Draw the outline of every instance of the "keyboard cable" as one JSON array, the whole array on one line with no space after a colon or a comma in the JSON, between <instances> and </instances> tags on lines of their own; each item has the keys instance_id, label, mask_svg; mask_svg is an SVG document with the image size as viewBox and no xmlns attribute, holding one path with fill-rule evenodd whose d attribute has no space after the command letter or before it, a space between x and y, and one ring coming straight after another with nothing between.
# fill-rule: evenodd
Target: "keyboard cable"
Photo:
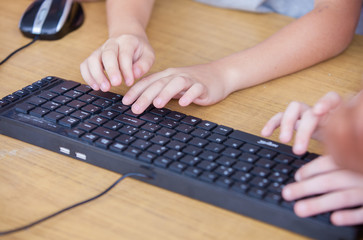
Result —
<instances>
[{"instance_id":1,"label":"keyboard cable","mask_svg":"<svg viewBox=\"0 0 363 240\"><path fill-rule=\"evenodd\" d=\"M27 229L56 216L71 209L87 203L92 201L104 195L112 189L120 182L124 179L128 177L136 176L139 177L152 179L153 177L140 173L126 173L115 181L115 182L102 192L92 197L77 203L73 204L54 213L35 221L23 226L19 227L9 230L4 231L0 231L0 236L2 236L10 234L21 231Z\"/></svg>"},{"instance_id":2,"label":"keyboard cable","mask_svg":"<svg viewBox=\"0 0 363 240\"><path fill-rule=\"evenodd\" d=\"M38 40L40 39L38 38L40 37L36 36L32 39L32 41L21 47L17 49L11 53L4 59L0 62L0 66L1 65L11 58L13 55L25 48L31 45Z\"/></svg>"}]
</instances>

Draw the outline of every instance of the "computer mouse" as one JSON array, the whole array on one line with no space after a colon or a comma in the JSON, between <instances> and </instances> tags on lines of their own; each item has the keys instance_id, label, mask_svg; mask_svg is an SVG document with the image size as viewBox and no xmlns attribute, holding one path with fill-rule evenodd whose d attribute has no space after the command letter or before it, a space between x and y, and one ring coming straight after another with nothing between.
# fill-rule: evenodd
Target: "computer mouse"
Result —
<instances>
[{"instance_id":1,"label":"computer mouse","mask_svg":"<svg viewBox=\"0 0 363 240\"><path fill-rule=\"evenodd\" d=\"M42 40L57 40L81 26L84 20L84 13L80 3L69 0L35 0L26 10L22 16L19 24L19 28L25 37L33 38L37 37Z\"/></svg>"}]
</instances>

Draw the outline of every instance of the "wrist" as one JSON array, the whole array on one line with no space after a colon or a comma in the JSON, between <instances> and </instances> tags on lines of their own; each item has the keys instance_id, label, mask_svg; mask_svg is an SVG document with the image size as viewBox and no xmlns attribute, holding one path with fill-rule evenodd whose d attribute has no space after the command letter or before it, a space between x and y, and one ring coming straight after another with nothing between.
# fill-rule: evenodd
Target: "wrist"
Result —
<instances>
[{"instance_id":1,"label":"wrist","mask_svg":"<svg viewBox=\"0 0 363 240\"><path fill-rule=\"evenodd\" d=\"M123 24L123 26L111 27L109 27L109 38L116 38L123 35L132 35L137 36L146 40L147 42L148 40L147 35L145 31L142 26L136 23L131 23L129 24L125 23L127 24Z\"/></svg>"}]
</instances>

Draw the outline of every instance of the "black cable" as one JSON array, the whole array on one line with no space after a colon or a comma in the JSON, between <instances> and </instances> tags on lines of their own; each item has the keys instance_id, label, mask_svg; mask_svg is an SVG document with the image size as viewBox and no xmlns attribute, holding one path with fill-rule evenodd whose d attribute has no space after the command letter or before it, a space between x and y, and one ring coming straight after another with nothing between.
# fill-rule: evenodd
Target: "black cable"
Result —
<instances>
[{"instance_id":1,"label":"black cable","mask_svg":"<svg viewBox=\"0 0 363 240\"><path fill-rule=\"evenodd\" d=\"M39 40L39 37L37 36L35 36L33 40L27 44L21 47L14 51L10 54L3 60L0 62L0 66L1 65L7 61L9 59L15 54L25 48L29 46L35 42L35 41Z\"/></svg>"},{"instance_id":2,"label":"black cable","mask_svg":"<svg viewBox=\"0 0 363 240\"><path fill-rule=\"evenodd\" d=\"M56 212L52 214L33 222L21 227L5 231L0 231L0 236L8 235L9 234L24 230L40 223L58 215L64 212L76 207L94 200L102 196L108 192L113 188L121 181L126 178L131 176L135 176L147 178L152 178L142 173L127 173L122 176L117 180L110 186L105 190L99 194L95 196L67 207Z\"/></svg>"}]
</instances>

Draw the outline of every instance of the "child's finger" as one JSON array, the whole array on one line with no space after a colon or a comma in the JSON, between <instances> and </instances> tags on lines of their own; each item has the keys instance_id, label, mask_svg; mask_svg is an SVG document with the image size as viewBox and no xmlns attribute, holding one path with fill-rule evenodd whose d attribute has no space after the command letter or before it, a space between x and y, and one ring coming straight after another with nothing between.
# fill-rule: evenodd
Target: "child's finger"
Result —
<instances>
[{"instance_id":1,"label":"child's finger","mask_svg":"<svg viewBox=\"0 0 363 240\"><path fill-rule=\"evenodd\" d=\"M331 221L334 225L341 226L350 226L360 224L363 222L363 207L359 207L361 208L350 209L337 211L332 214L331 217ZM359 204L362 205L363 203Z\"/></svg>"},{"instance_id":2,"label":"child's finger","mask_svg":"<svg viewBox=\"0 0 363 240\"><path fill-rule=\"evenodd\" d=\"M81 74L83 78L87 83L89 85L93 88L91 89L97 90L95 91L99 90L99 87L97 83L93 78L88 68L88 63L86 59L80 66L80 68Z\"/></svg>"},{"instance_id":3,"label":"child's finger","mask_svg":"<svg viewBox=\"0 0 363 240\"><path fill-rule=\"evenodd\" d=\"M183 77L178 76L173 78L172 78L161 91L159 95L154 99L153 103L155 107L160 108L165 106L172 98L191 86L190 82L185 78Z\"/></svg>"},{"instance_id":4,"label":"child's finger","mask_svg":"<svg viewBox=\"0 0 363 240\"><path fill-rule=\"evenodd\" d=\"M310 108L305 104L293 101L288 106L285 112L281 121L280 131L280 135L279 137L281 142L286 143L290 141L293 135L296 123L301 116L303 112Z\"/></svg>"},{"instance_id":5,"label":"child's finger","mask_svg":"<svg viewBox=\"0 0 363 240\"><path fill-rule=\"evenodd\" d=\"M310 198L298 201L294 206L294 210L297 215L301 217L307 217L326 212L329 212L334 210L347 208L356 206L362 204L363 191L357 188L349 188L345 190L340 190L322 195L317 197ZM353 197L347 197L345 196L355 196Z\"/></svg>"},{"instance_id":6,"label":"child's finger","mask_svg":"<svg viewBox=\"0 0 363 240\"><path fill-rule=\"evenodd\" d=\"M318 101L314 106L313 109L314 114L321 116L336 108L341 102L342 101L340 96L337 93L333 92L329 92L320 99Z\"/></svg>"},{"instance_id":7,"label":"child's finger","mask_svg":"<svg viewBox=\"0 0 363 240\"><path fill-rule=\"evenodd\" d=\"M132 67L133 63L133 60L134 48L128 46L128 48L123 48L119 50L119 63L122 74L125 81L125 83L127 86L131 86L132 85L134 80L133 75Z\"/></svg>"},{"instance_id":8,"label":"child's finger","mask_svg":"<svg viewBox=\"0 0 363 240\"><path fill-rule=\"evenodd\" d=\"M200 83L194 83L185 93L179 100L179 104L182 106L187 106L193 102L193 101L197 104L201 105L205 105L206 104L204 100L205 99L198 99L207 93L206 92L206 88Z\"/></svg>"},{"instance_id":9,"label":"child's finger","mask_svg":"<svg viewBox=\"0 0 363 240\"><path fill-rule=\"evenodd\" d=\"M339 167L333 160L331 156L324 155L326 156L321 156L308 163L303 166L296 172L295 177L296 181L301 181L312 177L321 174L339 169Z\"/></svg>"},{"instance_id":10,"label":"child's finger","mask_svg":"<svg viewBox=\"0 0 363 240\"><path fill-rule=\"evenodd\" d=\"M117 48L113 48L113 49L108 48L108 49L103 50L102 55L102 59L103 65L112 85L117 86L121 84L122 80L121 72L120 71L118 61L117 52L118 52Z\"/></svg>"},{"instance_id":11,"label":"child's finger","mask_svg":"<svg viewBox=\"0 0 363 240\"><path fill-rule=\"evenodd\" d=\"M282 112L278 112L280 113L275 114L265 125L261 132L261 135L265 137L269 137L273 132L276 129L280 126L282 118L284 113Z\"/></svg>"},{"instance_id":12,"label":"child's finger","mask_svg":"<svg viewBox=\"0 0 363 240\"><path fill-rule=\"evenodd\" d=\"M316 129L319 122L319 118L315 115L313 113L310 109L303 114L303 115L299 123L298 130L297 128L293 150L294 153L299 155L305 153L307 150L310 139L312 135Z\"/></svg>"},{"instance_id":13,"label":"child's finger","mask_svg":"<svg viewBox=\"0 0 363 240\"><path fill-rule=\"evenodd\" d=\"M154 62L155 58L155 56L153 52L151 51L145 51L141 56L135 63L134 61L133 68L134 78L137 79L143 76L143 75L149 71Z\"/></svg>"},{"instance_id":14,"label":"child's finger","mask_svg":"<svg viewBox=\"0 0 363 240\"><path fill-rule=\"evenodd\" d=\"M323 174L317 175L302 181L292 183L284 187L282 193L283 197L287 200L294 200L299 199L304 197L317 195L348 188L352 188L359 187L362 183L362 176L357 173L353 171L343 170L335 170L337 171L327 172Z\"/></svg>"},{"instance_id":15,"label":"child's finger","mask_svg":"<svg viewBox=\"0 0 363 240\"><path fill-rule=\"evenodd\" d=\"M137 99L138 99L143 92L154 82L162 78L169 76L169 72L168 74L167 71L161 71L163 72L156 73L146 77L140 80L131 87L124 96L122 100L123 104L128 105L132 104Z\"/></svg>"},{"instance_id":16,"label":"child's finger","mask_svg":"<svg viewBox=\"0 0 363 240\"><path fill-rule=\"evenodd\" d=\"M101 58L100 53L96 52L98 53L94 55L89 58L88 63L88 67L92 76L96 81L101 90L105 92L109 90L110 89L110 85L108 80L104 73L102 64L101 63Z\"/></svg>"},{"instance_id":17,"label":"child's finger","mask_svg":"<svg viewBox=\"0 0 363 240\"><path fill-rule=\"evenodd\" d=\"M143 112L148 106L152 104L153 100L158 96L164 87L169 81L169 78L162 78L157 81L153 82L138 98L132 106L132 109L133 113L139 114Z\"/></svg>"}]
</instances>

